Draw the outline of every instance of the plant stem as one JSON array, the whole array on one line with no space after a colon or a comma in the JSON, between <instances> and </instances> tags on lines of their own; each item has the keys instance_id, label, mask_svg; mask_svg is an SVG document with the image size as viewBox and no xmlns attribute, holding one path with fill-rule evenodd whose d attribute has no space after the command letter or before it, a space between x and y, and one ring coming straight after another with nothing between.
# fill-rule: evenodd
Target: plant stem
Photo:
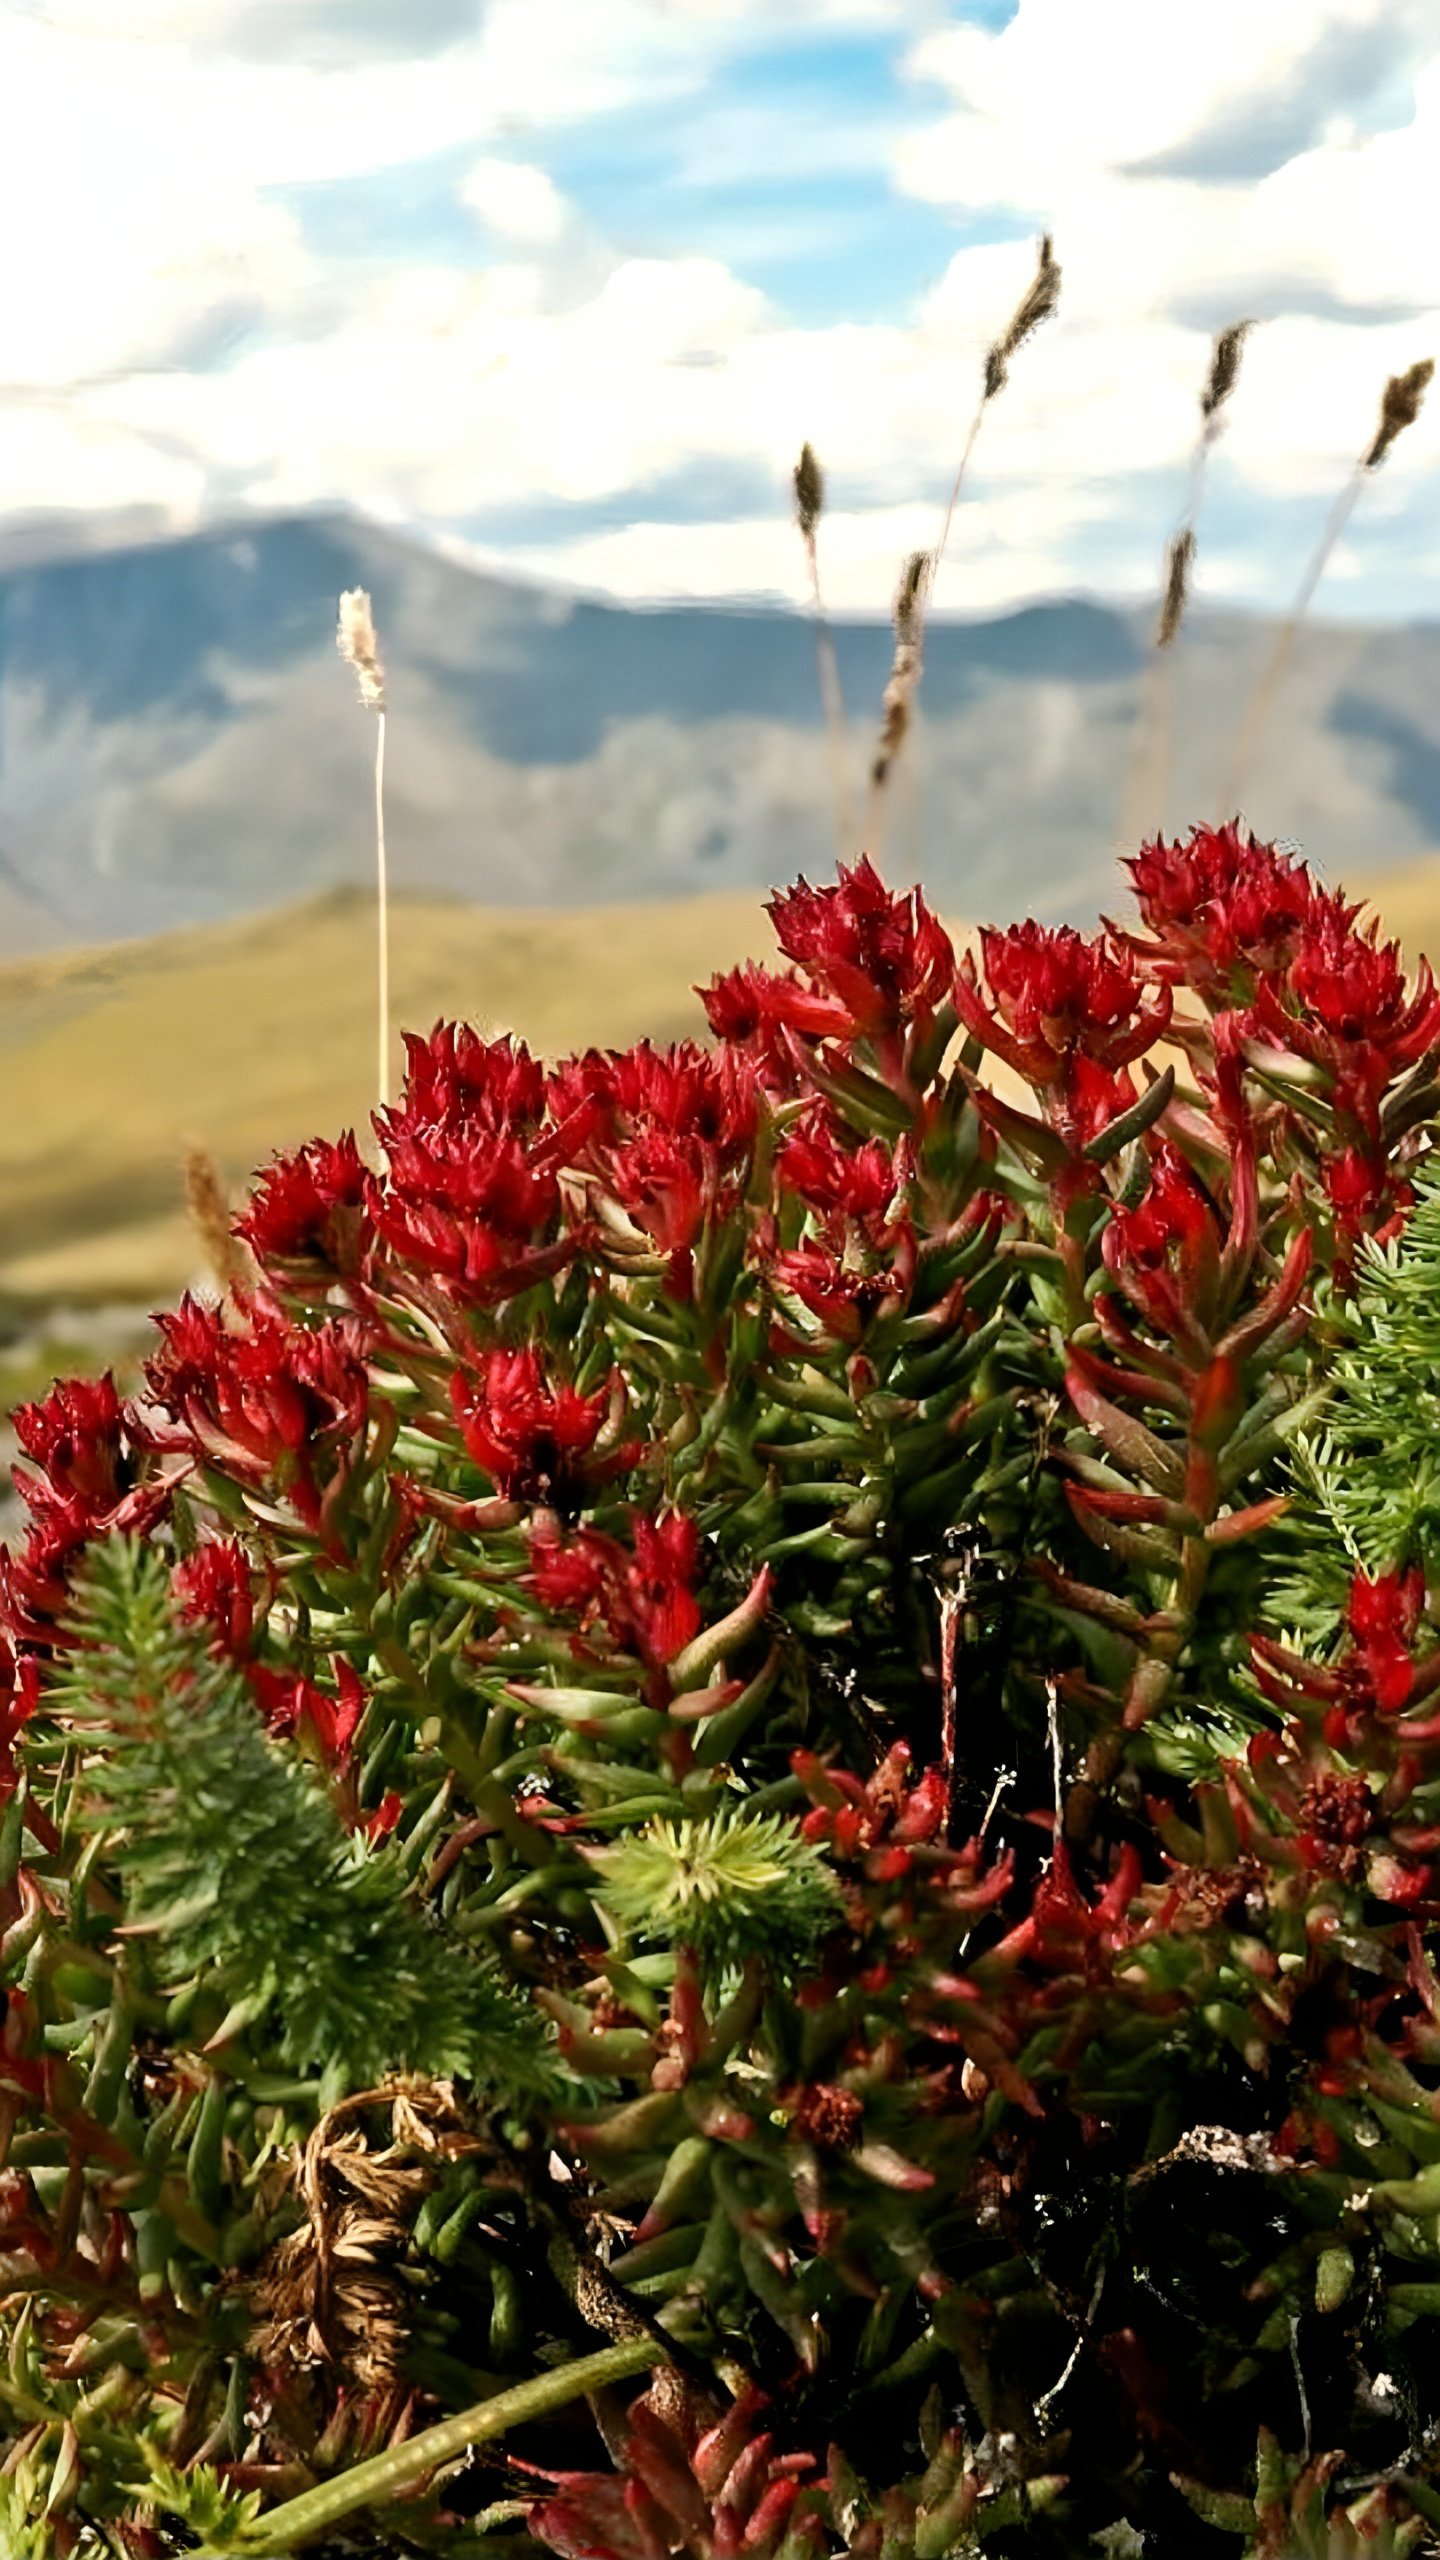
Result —
<instances>
[{"instance_id":1,"label":"plant stem","mask_svg":"<svg viewBox=\"0 0 1440 2560\"><path fill-rule=\"evenodd\" d=\"M246 2542L246 2554L283 2560L301 2543L312 2539L363 2509L391 2502L439 2466L577 2398L638 2373L663 2359L665 2348L651 2336L624 2341L515 2386L438 2423L390 2450L360 2463L288 2501L261 2519Z\"/></svg>"},{"instance_id":2,"label":"plant stem","mask_svg":"<svg viewBox=\"0 0 1440 2560\"><path fill-rule=\"evenodd\" d=\"M831 759L840 862L849 860L854 820L847 774L849 751L843 695L835 647L824 606L820 580L816 537L813 529L804 536L810 574L819 684Z\"/></svg>"},{"instance_id":3,"label":"plant stem","mask_svg":"<svg viewBox=\"0 0 1440 2560\"><path fill-rule=\"evenodd\" d=\"M1322 535L1308 565L1298 593L1245 710L1222 783L1215 823L1221 825L1240 814L1242 794L1254 759L1255 750L1291 656L1298 631L1363 486L1367 470L1363 461L1358 462L1334 503Z\"/></svg>"},{"instance_id":4,"label":"plant stem","mask_svg":"<svg viewBox=\"0 0 1440 2560\"><path fill-rule=\"evenodd\" d=\"M386 730L386 714L383 707L378 710L374 785L377 858L378 1001L378 1064L377 1081L379 1105L383 1109L389 1102L389 1025L390 1019L388 906L388 890L383 791Z\"/></svg>"}]
</instances>

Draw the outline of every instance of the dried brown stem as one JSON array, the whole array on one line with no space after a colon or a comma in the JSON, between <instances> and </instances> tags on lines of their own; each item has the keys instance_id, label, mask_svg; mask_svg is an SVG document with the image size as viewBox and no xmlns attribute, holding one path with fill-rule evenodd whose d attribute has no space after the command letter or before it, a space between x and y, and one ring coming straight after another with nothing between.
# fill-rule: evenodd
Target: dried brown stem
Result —
<instances>
[{"instance_id":1,"label":"dried brown stem","mask_svg":"<svg viewBox=\"0 0 1440 2560\"><path fill-rule=\"evenodd\" d=\"M895 609L896 650L883 700L880 737L871 768L868 834L872 851L878 850L885 789L900 749L910 729L923 665L924 617L949 540L955 513L986 409L1008 381L1010 360L1057 306L1062 273L1053 255L1053 238L1047 232L1040 241L1035 274L1000 337L987 349L980 396L964 442L934 551L913 553L907 563Z\"/></svg>"},{"instance_id":2,"label":"dried brown stem","mask_svg":"<svg viewBox=\"0 0 1440 2560\"><path fill-rule=\"evenodd\" d=\"M1416 420L1435 368L1433 360L1424 358L1385 382L1376 432L1334 502L1321 537L1308 564L1298 592L1248 704L1224 775L1217 818L1237 812L1255 751L1292 655L1294 644L1310 604L1357 501L1366 476L1380 466L1399 435Z\"/></svg>"},{"instance_id":3,"label":"dried brown stem","mask_svg":"<svg viewBox=\"0 0 1440 2560\"><path fill-rule=\"evenodd\" d=\"M822 596L816 533L824 502L824 477L817 458L808 440L804 445L793 476L797 523L806 551L810 577L819 687L830 753L839 857L843 861L850 851L854 820L849 779L849 738L837 655Z\"/></svg>"},{"instance_id":4,"label":"dried brown stem","mask_svg":"<svg viewBox=\"0 0 1440 2560\"><path fill-rule=\"evenodd\" d=\"M1247 319L1230 325L1214 337L1206 380L1200 396L1200 430L1192 452L1184 512L1168 547L1153 653L1147 667L1134 751L1122 807L1120 830L1122 850L1131 850L1150 826L1162 824L1169 769L1173 720L1173 674L1168 655L1180 630L1190 595L1196 547L1196 531L1209 452L1222 430L1222 412L1236 385L1245 338L1255 323Z\"/></svg>"}]
</instances>

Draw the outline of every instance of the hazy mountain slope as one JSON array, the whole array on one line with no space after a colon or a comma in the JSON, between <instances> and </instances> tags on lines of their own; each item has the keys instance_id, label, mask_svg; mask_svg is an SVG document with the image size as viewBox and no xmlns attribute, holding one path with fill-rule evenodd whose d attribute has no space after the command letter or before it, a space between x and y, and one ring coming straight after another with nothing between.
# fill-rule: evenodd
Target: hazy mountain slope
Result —
<instances>
[{"instance_id":1,"label":"hazy mountain slope","mask_svg":"<svg viewBox=\"0 0 1440 2560\"><path fill-rule=\"evenodd\" d=\"M349 518L280 518L184 540L114 545L67 557L0 556L0 932L12 952L219 920L369 876L369 729L332 647L336 595L357 581L374 592L390 677L390 833L398 880L489 904L562 905L752 889L833 860L830 763L819 727L812 633L783 611L625 611L486 576ZM929 633L920 722L891 820L892 869L923 873L938 901L969 913L1091 913L1108 898L1149 620L1073 600ZM1304 635L1245 801L1260 828L1298 837L1323 868L1357 873L1440 844L1440 625L1398 631L1317 627ZM1171 828L1212 812L1227 745L1271 636L1266 624L1198 614L1173 659L1174 774L1163 813ZM857 779L863 773L891 644L880 620L837 631Z\"/></svg>"}]
</instances>

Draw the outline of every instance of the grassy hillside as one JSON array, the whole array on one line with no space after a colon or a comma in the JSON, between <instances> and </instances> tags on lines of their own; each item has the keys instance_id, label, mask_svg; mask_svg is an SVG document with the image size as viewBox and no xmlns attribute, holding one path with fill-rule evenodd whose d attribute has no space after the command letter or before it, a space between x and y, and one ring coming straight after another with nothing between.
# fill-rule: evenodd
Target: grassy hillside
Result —
<instances>
[{"instance_id":1,"label":"grassy hillside","mask_svg":"<svg viewBox=\"0 0 1440 2560\"><path fill-rule=\"evenodd\" d=\"M188 1145L206 1146L234 1185L275 1148L364 1121L374 1101L374 921L371 901L348 890L250 922L13 964L0 970L0 1064L7 1106L0 1122L0 1292L25 1299L99 1299L172 1292L195 1271L197 1254L181 1203L181 1165ZM679 903L538 915L486 911L441 900L398 900L392 911L392 985L397 1022L426 1029L441 1015L471 1018L490 1030L515 1029L544 1054L704 1030L692 983L773 942L758 899L738 894Z\"/></svg>"},{"instance_id":2,"label":"grassy hillside","mask_svg":"<svg viewBox=\"0 0 1440 2560\"><path fill-rule=\"evenodd\" d=\"M197 1247L182 1206L181 1165L188 1145L205 1146L235 1188L275 1148L365 1122L373 1101L373 906L348 890L246 923L14 964L0 971L0 1061L7 1105L0 1123L0 1295L31 1304L169 1297L198 1271ZM488 1030L513 1029L549 1057L586 1045L673 1038L704 1029L693 984L747 956L773 953L773 938L757 897L738 894L661 904L535 914L405 898L393 908L392 974L397 1021L425 1029L440 1015L472 1018ZM1376 902L1410 951L1440 950L1440 859L1388 874Z\"/></svg>"}]
</instances>

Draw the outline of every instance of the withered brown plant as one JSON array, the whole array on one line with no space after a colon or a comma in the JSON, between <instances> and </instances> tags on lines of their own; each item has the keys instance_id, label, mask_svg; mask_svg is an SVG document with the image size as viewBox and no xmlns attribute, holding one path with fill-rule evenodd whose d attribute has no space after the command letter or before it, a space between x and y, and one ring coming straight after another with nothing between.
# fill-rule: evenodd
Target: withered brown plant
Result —
<instances>
[{"instance_id":1,"label":"withered brown plant","mask_svg":"<svg viewBox=\"0 0 1440 2560\"><path fill-rule=\"evenodd\" d=\"M482 2146L464 2125L452 2087L443 2083L400 2082L348 2095L320 2119L296 2161L292 2180L304 2217L271 2251L256 2280L252 2297L263 2322L254 2345L260 2364L290 2373L321 2370L334 2385L384 2406L402 2392L401 2364L409 2338L405 2290L398 2276L416 2214L444 2159ZM372 2121L388 2112L388 2142L371 2141Z\"/></svg>"},{"instance_id":2,"label":"withered brown plant","mask_svg":"<svg viewBox=\"0 0 1440 2560\"><path fill-rule=\"evenodd\" d=\"M796 521L806 552L810 578L819 685L831 760L839 859L845 860L850 852L854 820L849 779L849 742L838 660L822 596L816 532L824 507L824 475L813 447L806 440L793 474Z\"/></svg>"},{"instance_id":3,"label":"withered brown plant","mask_svg":"<svg viewBox=\"0 0 1440 2560\"><path fill-rule=\"evenodd\" d=\"M1220 798L1220 814L1238 809L1257 745L1288 666L1298 632L1366 480L1382 464L1399 436L1417 420L1435 368L1434 360L1426 358L1389 378L1384 386L1376 430L1336 498L1291 607L1249 701L1229 759Z\"/></svg>"}]
</instances>

